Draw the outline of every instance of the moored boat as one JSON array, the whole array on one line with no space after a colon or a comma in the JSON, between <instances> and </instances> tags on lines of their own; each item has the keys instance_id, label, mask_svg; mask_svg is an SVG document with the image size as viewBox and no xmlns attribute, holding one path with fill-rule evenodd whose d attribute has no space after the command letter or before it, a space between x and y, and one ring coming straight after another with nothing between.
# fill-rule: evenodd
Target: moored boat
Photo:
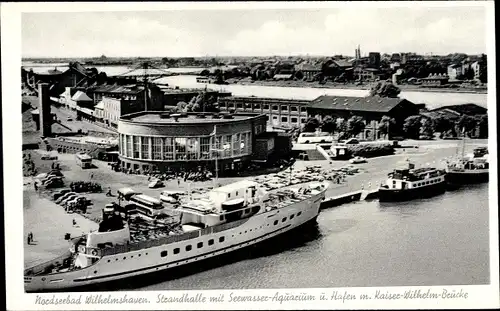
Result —
<instances>
[{"instance_id":1,"label":"moored boat","mask_svg":"<svg viewBox=\"0 0 500 311\"><path fill-rule=\"evenodd\" d=\"M461 185L488 182L489 180L489 165L487 149L485 148L475 148L472 155L463 157L449 163L448 164L446 169L447 173L446 178L447 182L451 184L457 184Z\"/></svg>"},{"instance_id":2,"label":"moored boat","mask_svg":"<svg viewBox=\"0 0 500 311\"><path fill-rule=\"evenodd\" d=\"M263 242L297 228L316 219L327 188L327 183L313 183L298 189L284 189L268 192L258 183L250 181L242 181L211 190L206 197L189 201L174 210L169 210L168 214L157 215L154 219L142 219L140 214L133 219L124 219L119 211L106 208L103 212L103 220L100 224L99 230L73 240L69 251L56 259L25 270L24 275L25 291L30 292L58 290L109 282L159 271L165 271L225 254Z\"/></svg>"},{"instance_id":3,"label":"moored boat","mask_svg":"<svg viewBox=\"0 0 500 311\"><path fill-rule=\"evenodd\" d=\"M423 198L428 198L445 192L446 188L445 171L431 167L427 167L415 169L413 163L408 163L407 167L395 169L388 176L388 178L385 183L379 187L379 201L383 202L392 201L405 201Z\"/></svg>"}]
</instances>

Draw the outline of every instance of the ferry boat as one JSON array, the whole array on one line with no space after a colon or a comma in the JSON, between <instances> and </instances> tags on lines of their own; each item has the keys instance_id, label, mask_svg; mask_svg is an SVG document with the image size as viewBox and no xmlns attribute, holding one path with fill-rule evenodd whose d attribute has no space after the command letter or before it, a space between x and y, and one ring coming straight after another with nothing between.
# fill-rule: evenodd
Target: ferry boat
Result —
<instances>
[{"instance_id":1,"label":"ferry boat","mask_svg":"<svg viewBox=\"0 0 500 311\"><path fill-rule=\"evenodd\" d=\"M151 221L139 217L125 219L119 211L107 208L103 210L103 219L98 230L72 240L70 248L67 253L48 262L24 270L24 283L26 292L54 291L109 282L145 274L173 269L181 266L198 262L244 248L283 234L291 230L315 221L319 213L320 204L324 200L327 183L312 183L299 188L268 191L265 186L253 181L246 180L210 190L206 197L189 200L172 210L169 215L163 214Z\"/></svg>"},{"instance_id":2,"label":"ferry boat","mask_svg":"<svg viewBox=\"0 0 500 311\"><path fill-rule=\"evenodd\" d=\"M446 178L449 183L454 184L468 184L488 182L489 180L489 171L488 150L484 147L474 148L472 155L459 158L459 159L448 164L446 169L447 173Z\"/></svg>"},{"instance_id":3,"label":"ferry boat","mask_svg":"<svg viewBox=\"0 0 500 311\"><path fill-rule=\"evenodd\" d=\"M399 169L395 169L389 174L385 184L381 185L379 188L379 201L383 202L394 201L405 201L415 199L431 197L445 192L446 188L445 171L431 167L427 167L415 169L414 164L408 162L406 167Z\"/></svg>"}]
</instances>

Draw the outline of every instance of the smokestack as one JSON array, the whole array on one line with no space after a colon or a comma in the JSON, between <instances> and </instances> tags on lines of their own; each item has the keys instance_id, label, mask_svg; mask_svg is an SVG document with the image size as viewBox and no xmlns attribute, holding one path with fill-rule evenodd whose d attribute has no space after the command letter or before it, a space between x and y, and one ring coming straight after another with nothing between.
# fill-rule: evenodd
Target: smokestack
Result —
<instances>
[{"instance_id":1,"label":"smokestack","mask_svg":"<svg viewBox=\"0 0 500 311\"><path fill-rule=\"evenodd\" d=\"M49 93L49 85L46 83L40 83L39 86L39 119L41 134L44 137L48 137L52 135L51 130L52 121L51 112L50 100Z\"/></svg>"}]
</instances>

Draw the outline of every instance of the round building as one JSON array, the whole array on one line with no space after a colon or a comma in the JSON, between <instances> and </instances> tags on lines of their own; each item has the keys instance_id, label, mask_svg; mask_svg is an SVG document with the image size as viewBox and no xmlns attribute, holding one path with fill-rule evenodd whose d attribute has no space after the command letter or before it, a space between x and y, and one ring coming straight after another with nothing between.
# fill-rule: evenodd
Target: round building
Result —
<instances>
[{"instance_id":1,"label":"round building","mask_svg":"<svg viewBox=\"0 0 500 311\"><path fill-rule=\"evenodd\" d=\"M119 145L119 158L123 169L142 173L191 170L199 168L213 170L217 167L218 172L240 169L251 157L256 136L266 130L267 117L262 114L249 113L229 114L205 113L186 113L176 114L161 112L146 111L124 115L118 121Z\"/></svg>"}]
</instances>

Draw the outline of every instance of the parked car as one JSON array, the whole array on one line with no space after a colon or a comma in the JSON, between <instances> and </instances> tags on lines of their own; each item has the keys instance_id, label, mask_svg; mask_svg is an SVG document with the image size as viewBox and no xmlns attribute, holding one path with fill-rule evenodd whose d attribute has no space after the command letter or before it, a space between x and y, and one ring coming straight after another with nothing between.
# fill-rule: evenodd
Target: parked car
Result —
<instances>
[{"instance_id":1,"label":"parked car","mask_svg":"<svg viewBox=\"0 0 500 311\"><path fill-rule=\"evenodd\" d=\"M66 188L67 189L62 189L54 193L53 194L53 200L56 200L65 194L69 192L71 192L71 190Z\"/></svg>"},{"instance_id":2,"label":"parked car","mask_svg":"<svg viewBox=\"0 0 500 311\"><path fill-rule=\"evenodd\" d=\"M58 158L58 156L53 154L45 154L41 156L41 159L44 160L57 160Z\"/></svg>"},{"instance_id":3,"label":"parked car","mask_svg":"<svg viewBox=\"0 0 500 311\"><path fill-rule=\"evenodd\" d=\"M352 164L356 164L365 163L367 162L367 159L363 157L357 156L353 158L348 161Z\"/></svg>"},{"instance_id":4,"label":"parked car","mask_svg":"<svg viewBox=\"0 0 500 311\"><path fill-rule=\"evenodd\" d=\"M355 138L352 138L345 140L342 141L340 142L346 145L350 145L359 144L359 140Z\"/></svg>"},{"instance_id":5,"label":"parked car","mask_svg":"<svg viewBox=\"0 0 500 311\"><path fill-rule=\"evenodd\" d=\"M66 206L67 202L71 201L76 198L78 197L76 196L78 195L75 194L71 195L63 199L60 203L61 206Z\"/></svg>"},{"instance_id":6,"label":"parked car","mask_svg":"<svg viewBox=\"0 0 500 311\"><path fill-rule=\"evenodd\" d=\"M160 200L165 202L174 204L179 202L180 196L184 195L184 193L183 191L179 191L165 190L167 191L162 191L160 195Z\"/></svg>"},{"instance_id":7,"label":"parked car","mask_svg":"<svg viewBox=\"0 0 500 311\"><path fill-rule=\"evenodd\" d=\"M58 204L60 204L63 200L72 195L78 195L74 192L67 192L57 199L56 199L55 203Z\"/></svg>"},{"instance_id":8,"label":"parked car","mask_svg":"<svg viewBox=\"0 0 500 311\"><path fill-rule=\"evenodd\" d=\"M164 185L164 184L161 180L157 179L155 179L151 181L148 185L149 188L154 188L163 187Z\"/></svg>"}]
</instances>

